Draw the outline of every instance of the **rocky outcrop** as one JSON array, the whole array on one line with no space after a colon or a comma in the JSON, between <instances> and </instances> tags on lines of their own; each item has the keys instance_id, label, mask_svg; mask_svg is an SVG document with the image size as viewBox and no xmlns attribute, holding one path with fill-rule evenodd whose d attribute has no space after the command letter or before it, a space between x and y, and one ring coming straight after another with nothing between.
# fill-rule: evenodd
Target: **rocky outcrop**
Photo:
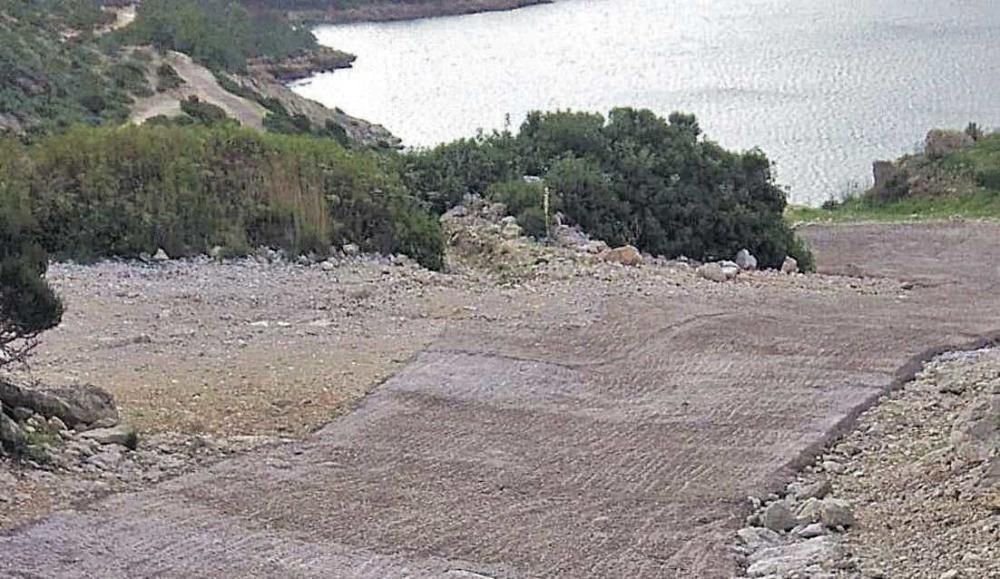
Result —
<instances>
[{"instance_id":1,"label":"rocky outcrop","mask_svg":"<svg viewBox=\"0 0 1000 579\"><path fill-rule=\"evenodd\" d=\"M873 164L873 170L874 184L872 190L872 194L878 197L884 197L892 195L899 190L901 183L905 186L905 179L899 167L891 161L875 161Z\"/></svg>"},{"instance_id":2,"label":"rocky outcrop","mask_svg":"<svg viewBox=\"0 0 1000 579\"><path fill-rule=\"evenodd\" d=\"M927 158L932 160L944 158L954 153L973 146L975 142L971 136L962 131L936 129L929 131L925 139L924 153Z\"/></svg>"},{"instance_id":3,"label":"rocky outcrop","mask_svg":"<svg viewBox=\"0 0 1000 579\"><path fill-rule=\"evenodd\" d=\"M85 426L98 423L112 425L117 424L119 417L113 396L103 389L90 385L82 385L52 389L41 389L0 378L0 401L5 409L25 408L47 419L55 417L70 427Z\"/></svg>"},{"instance_id":4,"label":"rocky outcrop","mask_svg":"<svg viewBox=\"0 0 1000 579\"><path fill-rule=\"evenodd\" d=\"M322 47L313 51L279 60L264 58L251 59L248 63L248 70L254 75L267 74L281 82L292 82L306 78L322 72L328 72L340 69L350 68L356 59L355 55L326 47Z\"/></svg>"},{"instance_id":5,"label":"rocky outcrop","mask_svg":"<svg viewBox=\"0 0 1000 579\"><path fill-rule=\"evenodd\" d=\"M290 115L305 115L315 127L324 127L329 122L343 128L349 138L364 145L385 148L399 148L403 142L384 127L349 115L338 109L330 109L315 101L302 97L267 73L232 76L231 78L237 84L265 98L279 102Z\"/></svg>"}]
</instances>

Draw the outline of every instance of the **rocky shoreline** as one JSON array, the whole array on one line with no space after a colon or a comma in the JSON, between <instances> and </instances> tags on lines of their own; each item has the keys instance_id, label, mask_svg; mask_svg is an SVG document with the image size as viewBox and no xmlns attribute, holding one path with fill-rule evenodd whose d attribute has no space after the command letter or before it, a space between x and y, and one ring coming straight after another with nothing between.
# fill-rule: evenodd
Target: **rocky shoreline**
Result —
<instances>
[{"instance_id":1,"label":"rocky shoreline","mask_svg":"<svg viewBox=\"0 0 1000 579\"><path fill-rule=\"evenodd\" d=\"M430 0L416 4L396 3L384 3L349 9L312 10L294 11L288 13L289 20L305 24L341 24L361 22L378 22L403 21L448 16L455 16L486 12L507 11L535 5L552 3L553 0Z\"/></svg>"}]
</instances>

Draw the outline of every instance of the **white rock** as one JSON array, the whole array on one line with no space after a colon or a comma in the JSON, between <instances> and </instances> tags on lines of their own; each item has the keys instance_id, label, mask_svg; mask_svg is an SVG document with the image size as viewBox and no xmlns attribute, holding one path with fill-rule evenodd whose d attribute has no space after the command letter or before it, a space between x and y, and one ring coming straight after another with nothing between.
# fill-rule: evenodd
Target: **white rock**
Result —
<instances>
[{"instance_id":1,"label":"white rock","mask_svg":"<svg viewBox=\"0 0 1000 579\"><path fill-rule=\"evenodd\" d=\"M170 260L170 258L163 248L159 248L156 253L152 256L152 260L156 262L165 262Z\"/></svg>"},{"instance_id":2,"label":"white rock","mask_svg":"<svg viewBox=\"0 0 1000 579\"><path fill-rule=\"evenodd\" d=\"M819 537L807 540L764 549L753 554L750 558L751 563L747 571L749 577L769 577L812 576L803 573L805 569L815 565L821 566L825 563L830 564L840 558L840 552L836 544L827 537Z\"/></svg>"},{"instance_id":3,"label":"white rock","mask_svg":"<svg viewBox=\"0 0 1000 579\"><path fill-rule=\"evenodd\" d=\"M786 274L791 274L798 273L799 270L797 261L788 255L785 259L781 267L781 271Z\"/></svg>"},{"instance_id":4,"label":"white rock","mask_svg":"<svg viewBox=\"0 0 1000 579\"><path fill-rule=\"evenodd\" d=\"M755 256L754 256L746 249L741 249L737 254L735 258L735 262L739 267L740 269L747 270L755 270L758 266L758 262Z\"/></svg>"},{"instance_id":5,"label":"white rock","mask_svg":"<svg viewBox=\"0 0 1000 579\"><path fill-rule=\"evenodd\" d=\"M696 273L701 277L710 281L719 283L727 281L729 278L721 266L717 263L707 263L697 268Z\"/></svg>"}]
</instances>

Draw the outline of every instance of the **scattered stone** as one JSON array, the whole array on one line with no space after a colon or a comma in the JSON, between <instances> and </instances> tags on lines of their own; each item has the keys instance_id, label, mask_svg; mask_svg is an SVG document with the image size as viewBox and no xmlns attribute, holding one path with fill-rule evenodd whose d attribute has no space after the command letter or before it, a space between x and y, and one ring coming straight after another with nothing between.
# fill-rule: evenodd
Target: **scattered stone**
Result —
<instances>
[{"instance_id":1,"label":"scattered stone","mask_svg":"<svg viewBox=\"0 0 1000 579\"><path fill-rule=\"evenodd\" d=\"M759 527L747 527L740 529L737 533L738 537L748 550L752 552L768 547L773 546L781 542L781 535L771 529Z\"/></svg>"},{"instance_id":2,"label":"scattered stone","mask_svg":"<svg viewBox=\"0 0 1000 579\"><path fill-rule=\"evenodd\" d=\"M602 255L604 261L610 262L633 267L643 264L643 258L638 250L634 246L626 245L609 250Z\"/></svg>"},{"instance_id":3,"label":"scattered stone","mask_svg":"<svg viewBox=\"0 0 1000 579\"><path fill-rule=\"evenodd\" d=\"M356 256L360 254L360 250L359 246L353 243L347 243L342 246L342 251L344 255L351 257Z\"/></svg>"},{"instance_id":4,"label":"scattered stone","mask_svg":"<svg viewBox=\"0 0 1000 579\"><path fill-rule=\"evenodd\" d=\"M795 515L789 507L784 501L775 501L765 507L761 515L761 522L764 527L773 531L784 532L792 529L798 525L798 520Z\"/></svg>"},{"instance_id":5,"label":"scattered stone","mask_svg":"<svg viewBox=\"0 0 1000 579\"><path fill-rule=\"evenodd\" d=\"M806 539L828 535L829 531L823 523L813 523L803 527L794 533L799 536Z\"/></svg>"},{"instance_id":6,"label":"scattered stone","mask_svg":"<svg viewBox=\"0 0 1000 579\"><path fill-rule=\"evenodd\" d=\"M798 520L804 524L821 523L831 528L844 527L850 527L855 525L855 518L848 502L833 498L818 499L812 498L803 504L798 513Z\"/></svg>"},{"instance_id":7,"label":"scattered stone","mask_svg":"<svg viewBox=\"0 0 1000 579\"><path fill-rule=\"evenodd\" d=\"M115 470L124 462L123 447L115 444L107 446L104 450L87 458L85 462L95 466L103 470Z\"/></svg>"},{"instance_id":8,"label":"scattered stone","mask_svg":"<svg viewBox=\"0 0 1000 579\"><path fill-rule=\"evenodd\" d=\"M722 261L718 263L720 267L727 280L734 279L738 275L740 271L740 267L734 262L730 261Z\"/></svg>"},{"instance_id":9,"label":"scattered stone","mask_svg":"<svg viewBox=\"0 0 1000 579\"><path fill-rule=\"evenodd\" d=\"M787 255L781 267L782 273L789 274L794 274L799 272L797 260Z\"/></svg>"},{"instance_id":10,"label":"scattered stone","mask_svg":"<svg viewBox=\"0 0 1000 579\"><path fill-rule=\"evenodd\" d=\"M822 463L823 470L830 473L835 474L843 474L846 470L845 466L839 462L834 460L827 460Z\"/></svg>"},{"instance_id":11,"label":"scattered stone","mask_svg":"<svg viewBox=\"0 0 1000 579\"><path fill-rule=\"evenodd\" d=\"M754 256L746 249L742 249L736 254L735 262L740 269L747 270L756 270L758 266L758 262L755 256Z\"/></svg>"},{"instance_id":12,"label":"scattered stone","mask_svg":"<svg viewBox=\"0 0 1000 579\"><path fill-rule=\"evenodd\" d=\"M163 248L159 248L156 253L152 257L152 261L161 263L165 262L170 261L170 257Z\"/></svg>"},{"instance_id":13,"label":"scattered stone","mask_svg":"<svg viewBox=\"0 0 1000 579\"><path fill-rule=\"evenodd\" d=\"M956 579L961 576L959 571L954 569L946 571L939 576L939 579Z\"/></svg>"},{"instance_id":14,"label":"scattered stone","mask_svg":"<svg viewBox=\"0 0 1000 579\"><path fill-rule=\"evenodd\" d=\"M797 500L803 501L811 498L820 499L824 498L832 492L832 487L829 479L823 479L812 483L806 484L793 483L789 485L789 489L794 498Z\"/></svg>"},{"instance_id":15,"label":"scattered stone","mask_svg":"<svg viewBox=\"0 0 1000 579\"><path fill-rule=\"evenodd\" d=\"M727 281L729 278L721 266L717 263L707 263L697 268L696 271L697 275L707 280L719 283Z\"/></svg>"},{"instance_id":16,"label":"scattered stone","mask_svg":"<svg viewBox=\"0 0 1000 579\"><path fill-rule=\"evenodd\" d=\"M102 445L120 445L130 447L134 447L137 442L137 434L135 430L130 427L124 425L120 425L112 428L100 428L84 432L79 435L81 439L94 441Z\"/></svg>"}]
</instances>

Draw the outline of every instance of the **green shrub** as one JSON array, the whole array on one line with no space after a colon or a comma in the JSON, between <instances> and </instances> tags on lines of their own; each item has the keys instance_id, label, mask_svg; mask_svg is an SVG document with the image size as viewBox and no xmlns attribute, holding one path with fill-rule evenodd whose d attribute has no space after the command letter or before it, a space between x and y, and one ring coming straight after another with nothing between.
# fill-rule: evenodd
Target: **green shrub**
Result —
<instances>
[{"instance_id":1,"label":"green shrub","mask_svg":"<svg viewBox=\"0 0 1000 579\"><path fill-rule=\"evenodd\" d=\"M55 326L60 322L63 311L62 303L43 278L47 268L47 256L35 240L35 224L29 210L24 207L23 190L17 183L0 179L0 368L12 363L22 362L33 346L35 338L42 332ZM20 172L8 156L7 160L0 158L0 171L14 173ZM14 148L9 146L0 146L0 151L7 155L14 153Z\"/></svg>"},{"instance_id":2,"label":"green shrub","mask_svg":"<svg viewBox=\"0 0 1000 579\"><path fill-rule=\"evenodd\" d=\"M220 124L235 123L235 121L229 118L225 110L218 106L201 100L196 96L193 95L180 102L180 109L187 115L196 121L202 124L211 126Z\"/></svg>"},{"instance_id":3,"label":"green shrub","mask_svg":"<svg viewBox=\"0 0 1000 579\"><path fill-rule=\"evenodd\" d=\"M173 67L168 63L163 63L156 69L157 77L157 86L156 91L163 92L177 88L183 85L184 81Z\"/></svg>"},{"instance_id":4,"label":"green shrub","mask_svg":"<svg viewBox=\"0 0 1000 579\"><path fill-rule=\"evenodd\" d=\"M763 267L778 267L793 251L804 264L810 261L808 252L781 218L786 202L784 191L773 183L770 162L761 151L730 152L703 138L695 116L675 113L665 120L650 111L624 108L611 111L608 116L567 111L529 114L517 135L500 133L459 141L407 156L405 163L406 182L439 213L460 202L466 193L484 195L505 203L527 231L538 236L544 230L545 218L539 207L541 195L520 181L525 174L544 175L554 201L569 220L593 235L613 245L633 244L645 252L673 257L683 255L699 259L732 258L742 247L754 252Z\"/></svg>"},{"instance_id":5,"label":"green shrub","mask_svg":"<svg viewBox=\"0 0 1000 579\"><path fill-rule=\"evenodd\" d=\"M545 187L540 183L531 183L520 180L498 183L491 185L486 196L493 201L503 203L507 208L508 215L515 216L524 233L532 237L541 238L545 236L547 232L544 205ZM556 199L550 197L550 219L559 208Z\"/></svg>"},{"instance_id":6,"label":"green shrub","mask_svg":"<svg viewBox=\"0 0 1000 579\"><path fill-rule=\"evenodd\" d=\"M248 246L265 245L293 252L323 252L332 244L355 243L367 250L388 253L407 253L429 268L442 266L443 239L435 220L406 192L398 178L370 153L349 151L331 140L265 134L228 126L144 126L115 129L76 128L63 135L47 137L24 149L13 149L19 162L0 167L0 181L22 190L26 213L36 225L37 242L55 256L84 259L102 256L135 256L161 248L176 256L205 253L217 245L244 251Z\"/></svg>"},{"instance_id":7,"label":"green shrub","mask_svg":"<svg viewBox=\"0 0 1000 579\"><path fill-rule=\"evenodd\" d=\"M161 49L175 50L187 54L208 67L232 71L244 71L248 59L262 57L279 59L319 48L316 39L307 28L294 28L287 21L271 13L249 11L234 0L146 0L139 6L134 24L114 34L117 41L126 44L151 44Z\"/></svg>"}]
</instances>

